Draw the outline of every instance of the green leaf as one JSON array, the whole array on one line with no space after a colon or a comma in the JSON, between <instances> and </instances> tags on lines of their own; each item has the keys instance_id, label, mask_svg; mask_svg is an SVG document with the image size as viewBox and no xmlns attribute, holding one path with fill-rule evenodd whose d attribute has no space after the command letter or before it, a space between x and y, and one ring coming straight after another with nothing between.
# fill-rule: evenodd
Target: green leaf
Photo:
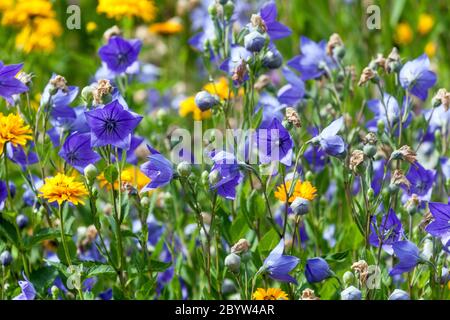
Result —
<instances>
[{"instance_id":1,"label":"green leaf","mask_svg":"<svg viewBox=\"0 0 450 320\"><path fill-rule=\"evenodd\" d=\"M46 266L44 267L43 267L33 271L30 276L30 280L37 289L39 290L39 289L43 291L51 286L53 282L58 275L58 270L56 267L52 266Z\"/></svg>"},{"instance_id":2,"label":"green leaf","mask_svg":"<svg viewBox=\"0 0 450 320\"><path fill-rule=\"evenodd\" d=\"M345 250L345 251L335 253L327 255L323 258L326 260L336 262L342 262L346 259L350 252L349 250Z\"/></svg>"},{"instance_id":3,"label":"green leaf","mask_svg":"<svg viewBox=\"0 0 450 320\"><path fill-rule=\"evenodd\" d=\"M151 259L149 262L149 271L156 272L163 272L169 268L172 264L171 262L162 262L157 260Z\"/></svg>"},{"instance_id":4,"label":"green leaf","mask_svg":"<svg viewBox=\"0 0 450 320\"><path fill-rule=\"evenodd\" d=\"M257 113L253 116L252 121L252 128L258 128L262 120L263 114L263 109L265 108L260 108Z\"/></svg>"},{"instance_id":5,"label":"green leaf","mask_svg":"<svg viewBox=\"0 0 450 320\"><path fill-rule=\"evenodd\" d=\"M56 230L48 228L44 228L35 233L33 236L29 237L26 238L24 242L25 247L29 249L30 248L39 243L46 240L55 239L59 237L60 236L60 232Z\"/></svg>"},{"instance_id":6,"label":"green leaf","mask_svg":"<svg viewBox=\"0 0 450 320\"><path fill-rule=\"evenodd\" d=\"M88 278L96 276L108 274L110 275L114 275L115 273L115 271L113 267L109 265L105 264L97 264L86 268L85 273L86 278Z\"/></svg>"},{"instance_id":7,"label":"green leaf","mask_svg":"<svg viewBox=\"0 0 450 320\"><path fill-rule=\"evenodd\" d=\"M257 190L253 190L247 200L247 209L249 213L250 216L261 218L264 217L266 210L265 202L262 195L257 192Z\"/></svg>"},{"instance_id":8,"label":"green leaf","mask_svg":"<svg viewBox=\"0 0 450 320\"><path fill-rule=\"evenodd\" d=\"M7 238L11 242L18 247L19 245L18 236L17 231L13 224L11 223L7 220L2 217L0 217L0 234Z\"/></svg>"},{"instance_id":9,"label":"green leaf","mask_svg":"<svg viewBox=\"0 0 450 320\"><path fill-rule=\"evenodd\" d=\"M104 171L104 175L106 180L107 181L111 184L113 184L117 181L118 177L118 171L115 165L111 164L112 165L107 166Z\"/></svg>"},{"instance_id":10,"label":"green leaf","mask_svg":"<svg viewBox=\"0 0 450 320\"><path fill-rule=\"evenodd\" d=\"M258 243L258 247L261 253L270 251L271 250L279 243L280 239L280 238L276 230L272 229L266 233L262 238L259 244Z\"/></svg>"},{"instance_id":11,"label":"green leaf","mask_svg":"<svg viewBox=\"0 0 450 320\"><path fill-rule=\"evenodd\" d=\"M390 17L390 24L392 28L395 28L401 16L403 10L406 3L406 0L397 0L392 2L392 7Z\"/></svg>"},{"instance_id":12,"label":"green leaf","mask_svg":"<svg viewBox=\"0 0 450 320\"><path fill-rule=\"evenodd\" d=\"M249 228L245 218L243 214L240 214L233 222L230 229L230 234L233 242L237 242L240 239L248 232Z\"/></svg>"}]
</instances>

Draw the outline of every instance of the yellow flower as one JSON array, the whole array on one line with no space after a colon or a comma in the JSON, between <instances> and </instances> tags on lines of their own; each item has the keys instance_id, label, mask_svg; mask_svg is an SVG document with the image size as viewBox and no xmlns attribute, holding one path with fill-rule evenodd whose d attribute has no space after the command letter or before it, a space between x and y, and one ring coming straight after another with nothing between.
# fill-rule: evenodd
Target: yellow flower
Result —
<instances>
[{"instance_id":1,"label":"yellow flower","mask_svg":"<svg viewBox=\"0 0 450 320\"><path fill-rule=\"evenodd\" d=\"M16 37L16 47L27 53L36 50L48 52L52 51L55 47L54 38L62 35L62 29L59 23L56 19L56 14L52 7L52 3L48 0L19 0L15 1L10 1L11 5L0 7L3 12L2 24L8 26L16 27L22 29Z\"/></svg>"},{"instance_id":2,"label":"yellow flower","mask_svg":"<svg viewBox=\"0 0 450 320\"><path fill-rule=\"evenodd\" d=\"M404 45L408 44L412 41L413 37L413 32L410 25L409 24L405 22L406 23L401 23L397 26L396 31L396 35L395 39L398 44L400 44Z\"/></svg>"},{"instance_id":3,"label":"yellow flower","mask_svg":"<svg viewBox=\"0 0 450 320\"><path fill-rule=\"evenodd\" d=\"M129 167L123 169L121 173L121 178L122 186L131 185L139 190L140 190L152 180L143 174L138 168L134 167ZM102 172L97 178L99 182L100 187L103 188L105 187L109 189L110 185ZM114 182L114 187L117 191L119 187L119 181Z\"/></svg>"},{"instance_id":4,"label":"yellow flower","mask_svg":"<svg viewBox=\"0 0 450 320\"><path fill-rule=\"evenodd\" d=\"M253 294L253 300L288 300L288 296L285 292L278 288L268 288L267 290L263 288L258 288Z\"/></svg>"},{"instance_id":5,"label":"yellow flower","mask_svg":"<svg viewBox=\"0 0 450 320\"><path fill-rule=\"evenodd\" d=\"M51 203L56 201L60 206L65 200L76 205L85 203L80 199L89 194L85 187L83 183L75 181L75 177L67 176L59 172L55 177L45 178L45 182L43 186L39 189L40 193L39 196L46 199Z\"/></svg>"},{"instance_id":6,"label":"yellow flower","mask_svg":"<svg viewBox=\"0 0 450 320\"><path fill-rule=\"evenodd\" d=\"M169 35L178 33L182 31L183 30L183 26L180 21L176 18L173 18L165 22L157 23L150 25L149 30L150 32L165 35Z\"/></svg>"},{"instance_id":7,"label":"yellow flower","mask_svg":"<svg viewBox=\"0 0 450 320\"><path fill-rule=\"evenodd\" d=\"M196 105L194 96L191 96L180 102L179 112L180 116L185 117L192 113L193 119L196 121L200 121L204 119L207 119L211 117L211 110L204 111L202 112L200 108Z\"/></svg>"},{"instance_id":8,"label":"yellow flower","mask_svg":"<svg viewBox=\"0 0 450 320\"><path fill-rule=\"evenodd\" d=\"M202 88L212 94L217 95L220 99L224 100L228 99L233 96L233 92L230 92L230 88L229 87L227 78L223 77L222 76L219 80L213 83L208 83Z\"/></svg>"},{"instance_id":9,"label":"yellow flower","mask_svg":"<svg viewBox=\"0 0 450 320\"><path fill-rule=\"evenodd\" d=\"M13 114L9 114L5 116L0 112L0 154L2 154L5 147L6 143L10 142L15 146L19 145L23 146L27 144L27 140L32 140L32 136L30 135L32 132L29 125L25 125L24 121L19 115Z\"/></svg>"},{"instance_id":10,"label":"yellow flower","mask_svg":"<svg viewBox=\"0 0 450 320\"><path fill-rule=\"evenodd\" d=\"M91 21L86 24L86 30L89 34L90 33L96 30L97 28L97 24L95 22Z\"/></svg>"},{"instance_id":11,"label":"yellow flower","mask_svg":"<svg viewBox=\"0 0 450 320\"><path fill-rule=\"evenodd\" d=\"M54 37L58 37L62 34L62 30L60 25L58 21L54 19L42 18L36 18L28 25L22 28L21 32L17 35L16 40L16 47L22 50L27 53L38 50L39 51L50 52L54 50L55 46Z\"/></svg>"},{"instance_id":12,"label":"yellow flower","mask_svg":"<svg viewBox=\"0 0 450 320\"><path fill-rule=\"evenodd\" d=\"M133 18L134 17L139 18L147 22L152 21L154 18L157 10L155 6L153 1L149 0L99 0L97 8L97 13L105 13L108 18L113 18L119 20L125 17Z\"/></svg>"},{"instance_id":13,"label":"yellow flower","mask_svg":"<svg viewBox=\"0 0 450 320\"><path fill-rule=\"evenodd\" d=\"M429 14L424 13L419 15L419 19L417 28L418 32L422 35L424 35L430 32L433 27L435 22L433 16Z\"/></svg>"},{"instance_id":14,"label":"yellow flower","mask_svg":"<svg viewBox=\"0 0 450 320\"><path fill-rule=\"evenodd\" d=\"M437 46L436 43L431 41L432 42L428 42L425 47L424 50L428 57L431 58L435 56L437 50Z\"/></svg>"},{"instance_id":15,"label":"yellow flower","mask_svg":"<svg viewBox=\"0 0 450 320\"><path fill-rule=\"evenodd\" d=\"M312 201L316 196L317 189L308 181L303 182L298 179L294 187L293 192L290 198L289 198L288 202L294 202L295 198L300 197L307 200ZM284 184L279 185L276 190L274 194L277 199L281 201L285 202L289 192L291 188L292 183L291 179Z\"/></svg>"}]
</instances>

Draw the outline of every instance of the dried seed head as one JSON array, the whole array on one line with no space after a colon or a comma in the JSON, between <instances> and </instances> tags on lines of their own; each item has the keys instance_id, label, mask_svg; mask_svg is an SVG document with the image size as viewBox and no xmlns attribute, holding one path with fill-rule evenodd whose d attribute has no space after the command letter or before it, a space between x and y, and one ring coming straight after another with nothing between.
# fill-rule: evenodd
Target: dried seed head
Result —
<instances>
[{"instance_id":1,"label":"dried seed head","mask_svg":"<svg viewBox=\"0 0 450 320\"><path fill-rule=\"evenodd\" d=\"M403 185L404 186L409 190L411 186L411 185L409 181L404 174L402 170L398 169L395 169L393 173L391 179L391 184L394 185L399 186Z\"/></svg>"},{"instance_id":2,"label":"dried seed head","mask_svg":"<svg viewBox=\"0 0 450 320\"><path fill-rule=\"evenodd\" d=\"M110 81L106 79L103 79L98 81L96 86L92 93L93 95L94 102L96 105L101 104L103 104L103 98L108 95L112 93L113 89L113 88L110 83Z\"/></svg>"},{"instance_id":3,"label":"dried seed head","mask_svg":"<svg viewBox=\"0 0 450 320\"><path fill-rule=\"evenodd\" d=\"M299 128L301 127L301 122L298 114L295 109L291 107L287 107L286 110L286 117L287 121L296 127Z\"/></svg>"},{"instance_id":4,"label":"dried seed head","mask_svg":"<svg viewBox=\"0 0 450 320\"><path fill-rule=\"evenodd\" d=\"M244 82L244 79L247 72L246 62L243 59L241 62L235 69L232 76L232 80L241 84L242 83Z\"/></svg>"},{"instance_id":5,"label":"dried seed head","mask_svg":"<svg viewBox=\"0 0 450 320\"><path fill-rule=\"evenodd\" d=\"M437 107L438 106L442 105L446 111L448 111L450 106L450 92L443 88L441 88L441 90L440 88L435 96L434 95L433 101L433 105Z\"/></svg>"},{"instance_id":6,"label":"dried seed head","mask_svg":"<svg viewBox=\"0 0 450 320\"><path fill-rule=\"evenodd\" d=\"M258 28L264 33L267 32L267 27L264 21L261 17L260 15L254 14L253 13L250 20L253 27Z\"/></svg>"},{"instance_id":7,"label":"dried seed head","mask_svg":"<svg viewBox=\"0 0 450 320\"><path fill-rule=\"evenodd\" d=\"M386 59L385 64L385 71L388 73L390 73L398 69L398 68L401 64L401 58L396 47L394 47Z\"/></svg>"},{"instance_id":8,"label":"dried seed head","mask_svg":"<svg viewBox=\"0 0 450 320\"><path fill-rule=\"evenodd\" d=\"M118 36L122 35L122 31L121 30L118 26L114 25L114 26L108 29L104 32L103 37L106 43L107 42L108 42L110 38L114 36Z\"/></svg>"},{"instance_id":9,"label":"dried seed head","mask_svg":"<svg viewBox=\"0 0 450 320\"><path fill-rule=\"evenodd\" d=\"M407 145L403 145L400 149L394 151L391 155L391 159L397 160L398 159L404 160L407 161L412 164L413 163L416 161L417 156L415 152L412 148Z\"/></svg>"},{"instance_id":10,"label":"dried seed head","mask_svg":"<svg viewBox=\"0 0 450 320\"><path fill-rule=\"evenodd\" d=\"M52 80L51 78L50 83L53 87L53 88L62 90L64 92L68 92L67 82L65 78L63 76L57 75Z\"/></svg>"},{"instance_id":11,"label":"dried seed head","mask_svg":"<svg viewBox=\"0 0 450 320\"><path fill-rule=\"evenodd\" d=\"M366 144L372 145L376 145L378 141L376 134L372 132L369 132L363 139L363 143Z\"/></svg>"},{"instance_id":12,"label":"dried seed head","mask_svg":"<svg viewBox=\"0 0 450 320\"><path fill-rule=\"evenodd\" d=\"M245 239L240 239L237 243L232 246L231 251L232 253L239 254L247 252L249 250L250 246L249 242Z\"/></svg>"},{"instance_id":13,"label":"dried seed head","mask_svg":"<svg viewBox=\"0 0 450 320\"><path fill-rule=\"evenodd\" d=\"M368 67L365 67L360 77L360 79L358 83L358 86L361 86L368 82L368 81L376 78L377 76L377 72L372 69Z\"/></svg>"},{"instance_id":14,"label":"dried seed head","mask_svg":"<svg viewBox=\"0 0 450 320\"><path fill-rule=\"evenodd\" d=\"M89 225L91 226L88 226L86 231L86 235L89 241L92 242L96 239L98 232L95 226L93 225Z\"/></svg>"},{"instance_id":15,"label":"dried seed head","mask_svg":"<svg viewBox=\"0 0 450 320\"><path fill-rule=\"evenodd\" d=\"M259 77L254 86L255 90L259 91L259 92L263 90L266 86L270 84L270 78L269 76L264 74Z\"/></svg>"},{"instance_id":16,"label":"dried seed head","mask_svg":"<svg viewBox=\"0 0 450 320\"><path fill-rule=\"evenodd\" d=\"M349 165L350 170L357 174L358 172L359 166L364 162L365 156L363 151L359 150L353 150L350 156Z\"/></svg>"},{"instance_id":17,"label":"dried seed head","mask_svg":"<svg viewBox=\"0 0 450 320\"><path fill-rule=\"evenodd\" d=\"M305 288L302 293L301 300L320 300L319 298L315 296L314 290L313 290L309 288Z\"/></svg>"},{"instance_id":18,"label":"dried seed head","mask_svg":"<svg viewBox=\"0 0 450 320\"><path fill-rule=\"evenodd\" d=\"M424 216L422 220L419 225L420 228L424 229L432 222L433 218L433 216L430 211L427 211Z\"/></svg>"},{"instance_id":19,"label":"dried seed head","mask_svg":"<svg viewBox=\"0 0 450 320\"><path fill-rule=\"evenodd\" d=\"M363 284L366 282L368 275L368 265L366 261L364 260L360 260L352 264L351 269L358 273L360 282Z\"/></svg>"},{"instance_id":20,"label":"dried seed head","mask_svg":"<svg viewBox=\"0 0 450 320\"><path fill-rule=\"evenodd\" d=\"M336 47L342 47L344 46L343 42L341 38L337 33L333 33L330 37L328 42L327 44L326 51L329 56L333 56L333 52Z\"/></svg>"}]
</instances>

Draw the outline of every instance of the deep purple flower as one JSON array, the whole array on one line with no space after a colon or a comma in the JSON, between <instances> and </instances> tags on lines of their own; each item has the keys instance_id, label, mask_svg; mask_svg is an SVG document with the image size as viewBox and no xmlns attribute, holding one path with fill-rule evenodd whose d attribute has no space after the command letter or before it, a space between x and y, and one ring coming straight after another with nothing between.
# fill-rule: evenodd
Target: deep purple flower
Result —
<instances>
[{"instance_id":1,"label":"deep purple flower","mask_svg":"<svg viewBox=\"0 0 450 320\"><path fill-rule=\"evenodd\" d=\"M278 99L280 103L292 106L296 104L301 101L304 96L305 92L305 86L303 80L299 77L292 71L287 68L283 68L283 74L286 79L288 83L284 86L278 91Z\"/></svg>"},{"instance_id":2,"label":"deep purple flower","mask_svg":"<svg viewBox=\"0 0 450 320\"><path fill-rule=\"evenodd\" d=\"M6 182L1 180L0 180L0 210L2 210L4 208L5 202L8 196Z\"/></svg>"},{"instance_id":3,"label":"deep purple flower","mask_svg":"<svg viewBox=\"0 0 450 320\"><path fill-rule=\"evenodd\" d=\"M327 42L323 40L317 43L302 35L301 40L301 44L300 46L301 54L288 61L288 66L292 68L301 72L301 78L306 81L306 80L319 78L321 76L326 73L326 69L334 69L335 65L330 57L326 54L326 48Z\"/></svg>"},{"instance_id":4,"label":"deep purple flower","mask_svg":"<svg viewBox=\"0 0 450 320\"><path fill-rule=\"evenodd\" d=\"M402 186L408 193L408 195L417 195L420 199L425 200L429 200L434 182L435 181L436 173L434 170L428 170L423 167L419 162L414 162L410 167L406 177L412 186L408 189L403 184Z\"/></svg>"},{"instance_id":5,"label":"deep purple flower","mask_svg":"<svg viewBox=\"0 0 450 320\"><path fill-rule=\"evenodd\" d=\"M372 246L377 247L381 245L384 250L388 253L392 255L393 253L392 244L400 240L403 234L403 229L401 221L398 218L394 210L391 208L388 213L388 214L383 216L380 224L377 227L376 217L374 216L371 223L371 233L369 237L369 241Z\"/></svg>"},{"instance_id":6,"label":"deep purple flower","mask_svg":"<svg viewBox=\"0 0 450 320\"><path fill-rule=\"evenodd\" d=\"M14 105L13 95L23 93L28 91L28 87L18 79L15 77L19 72L24 64L5 65L0 60L0 96L4 98L10 105Z\"/></svg>"},{"instance_id":7,"label":"deep purple flower","mask_svg":"<svg viewBox=\"0 0 450 320\"><path fill-rule=\"evenodd\" d=\"M434 86L436 82L437 78L435 73L430 70L430 61L427 55L425 53L412 61L409 61L404 65L400 71L399 76L400 83L403 88L408 91L422 100L426 100L428 95L428 89Z\"/></svg>"},{"instance_id":8,"label":"deep purple flower","mask_svg":"<svg viewBox=\"0 0 450 320\"><path fill-rule=\"evenodd\" d=\"M27 278L24 274L23 276L25 280L21 281L19 281L19 285L21 288L21 294L20 294L13 299L14 300L34 300L36 296L36 291L33 285Z\"/></svg>"},{"instance_id":9,"label":"deep purple flower","mask_svg":"<svg viewBox=\"0 0 450 320\"><path fill-rule=\"evenodd\" d=\"M311 145L307 147L303 156L308 164L310 169L315 172L319 172L323 170L325 166L329 161L329 159L323 149L317 146L316 146Z\"/></svg>"},{"instance_id":10,"label":"deep purple flower","mask_svg":"<svg viewBox=\"0 0 450 320\"><path fill-rule=\"evenodd\" d=\"M92 150L90 145L91 137L90 133L81 133L75 132L66 139L59 153L59 156L66 160L67 163L74 167L77 171L83 172L84 168L89 164L93 164L100 160L101 158L97 153Z\"/></svg>"},{"instance_id":11,"label":"deep purple flower","mask_svg":"<svg viewBox=\"0 0 450 320\"><path fill-rule=\"evenodd\" d=\"M236 195L236 186L243 180L243 175L241 171L238 163L234 155L230 153L224 151L220 151L211 157L214 163L213 167L211 169L210 177L215 175L215 179L210 179L211 185L211 189L217 191L218 195L227 199L234 200Z\"/></svg>"},{"instance_id":12,"label":"deep purple flower","mask_svg":"<svg viewBox=\"0 0 450 320\"><path fill-rule=\"evenodd\" d=\"M113 290L110 288L102 292L98 295L101 300L111 300L113 296Z\"/></svg>"},{"instance_id":13,"label":"deep purple flower","mask_svg":"<svg viewBox=\"0 0 450 320\"><path fill-rule=\"evenodd\" d=\"M337 135L341 129L343 125L343 117L340 117L332 122L330 125L323 129L321 133L313 139L313 143L318 143L325 153L329 155L338 157L342 155L346 152L346 146L344 141L341 136Z\"/></svg>"},{"instance_id":14,"label":"deep purple flower","mask_svg":"<svg viewBox=\"0 0 450 320\"><path fill-rule=\"evenodd\" d=\"M407 240L403 240L405 241L400 241L393 243L392 247L395 254L399 258L399 263L393 267L389 274L391 276L411 271L418 263L422 261L419 250L415 244Z\"/></svg>"},{"instance_id":15,"label":"deep purple flower","mask_svg":"<svg viewBox=\"0 0 450 320\"><path fill-rule=\"evenodd\" d=\"M446 245L450 240L450 204L439 203L435 202L429 202L429 208L434 220L427 226L425 230L433 236L441 238L443 244Z\"/></svg>"},{"instance_id":16,"label":"deep purple flower","mask_svg":"<svg viewBox=\"0 0 450 320\"><path fill-rule=\"evenodd\" d=\"M19 146L14 146L11 144L7 144L7 154L9 159L15 163L21 166L22 170L25 171L26 167L30 165L34 164L38 162L38 159L36 153L32 152L31 149L31 145L28 151L28 153L26 153L23 147Z\"/></svg>"},{"instance_id":17,"label":"deep purple flower","mask_svg":"<svg viewBox=\"0 0 450 320\"><path fill-rule=\"evenodd\" d=\"M112 145L122 149L128 150L130 147L132 133L142 119L142 116L139 115L126 109L116 100L104 106L85 113L88 124L91 129L91 147L99 147L108 145Z\"/></svg>"},{"instance_id":18,"label":"deep purple flower","mask_svg":"<svg viewBox=\"0 0 450 320\"><path fill-rule=\"evenodd\" d=\"M135 63L137 59L142 46L142 42L136 39L130 40L126 40L119 36L114 36L109 39L108 43L99 49L99 55L103 62L105 62L109 69L114 72L121 73L126 71L128 67Z\"/></svg>"},{"instance_id":19,"label":"deep purple flower","mask_svg":"<svg viewBox=\"0 0 450 320\"><path fill-rule=\"evenodd\" d=\"M377 196L381 191L382 182L384 177L384 173L386 164L386 160L385 159L381 159L373 162L373 175L372 179L371 186L374 191L375 196ZM390 179L390 171L388 168L386 174L386 180Z\"/></svg>"},{"instance_id":20,"label":"deep purple flower","mask_svg":"<svg viewBox=\"0 0 450 320\"><path fill-rule=\"evenodd\" d=\"M140 191L144 192L152 190L166 185L172 180L173 176L173 170L172 163L163 156L158 152L149 146L148 148L151 154L147 157L148 161L141 165L140 169L145 175L152 180Z\"/></svg>"},{"instance_id":21,"label":"deep purple flower","mask_svg":"<svg viewBox=\"0 0 450 320\"><path fill-rule=\"evenodd\" d=\"M288 282L297 284L297 280L289 274L299 263L299 259L293 256L283 255L284 247L284 239L281 239L277 246L271 251L269 255L264 261L263 265L258 272L267 272L272 279L284 282Z\"/></svg>"},{"instance_id":22,"label":"deep purple flower","mask_svg":"<svg viewBox=\"0 0 450 320\"><path fill-rule=\"evenodd\" d=\"M315 257L317 258L312 258L307 260L305 267L305 274L306 278L309 283L315 283L320 282L324 280L332 275L332 272L328 264L324 259L320 257Z\"/></svg>"},{"instance_id":23,"label":"deep purple flower","mask_svg":"<svg viewBox=\"0 0 450 320\"><path fill-rule=\"evenodd\" d=\"M288 131L277 118L274 118L269 126L260 126L256 133L257 137L257 142L260 162L264 164L270 163L273 161L279 161L289 167L292 163L293 147L294 143Z\"/></svg>"},{"instance_id":24,"label":"deep purple flower","mask_svg":"<svg viewBox=\"0 0 450 320\"><path fill-rule=\"evenodd\" d=\"M271 40L275 40L284 38L289 36L292 32L288 27L281 23L277 21L277 16L278 14L276 4L274 1L269 1L263 5L260 11L260 15L264 22L268 33Z\"/></svg>"}]
</instances>

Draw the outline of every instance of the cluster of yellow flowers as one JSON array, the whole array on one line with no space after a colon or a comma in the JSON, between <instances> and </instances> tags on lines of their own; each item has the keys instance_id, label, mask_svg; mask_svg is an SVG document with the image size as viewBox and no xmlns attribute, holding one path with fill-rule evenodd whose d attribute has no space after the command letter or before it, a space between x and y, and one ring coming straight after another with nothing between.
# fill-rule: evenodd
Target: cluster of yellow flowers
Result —
<instances>
[{"instance_id":1,"label":"cluster of yellow flowers","mask_svg":"<svg viewBox=\"0 0 450 320\"><path fill-rule=\"evenodd\" d=\"M154 18L157 10L155 5L153 1L149 0L99 0L97 8L97 12L106 14L108 18L112 18L118 20L122 19L124 17L132 18L134 17L139 18L146 22L152 21Z\"/></svg>"},{"instance_id":2,"label":"cluster of yellow flowers","mask_svg":"<svg viewBox=\"0 0 450 320\"><path fill-rule=\"evenodd\" d=\"M62 35L62 29L56 17L56 13L53 9L52 4L49 0L1 0L0 9L2 13L2 20L1 22L3 26L9 26L22 29L16 37L15 43L17 48L27 53L35 50L49 52L54 50L55 46L54 38Z\"/></svg>"},{"instance_id":3,"label":"cluster of yellow flowers","mask_svg":"<svg viewBox=\"0 0 450 320\"><path fill-rule=\"evenodd\" d=\"M293 190L292 194L289 198L288 202L292 202L298 197L300 197L307 200L312 201L316 196L317 189L308 181L303 182L299 180L297 180ZM281 201L285 202L289 192L291 188L292 183L291 179L284 184L278 186L274 194L277 199Z\"/></svg>"},{"instance_id":4,"label":"cluster of yellow flowers","mask_svg":"<svg viewBox=\"0 0 450 320\"><path fill-rule=\"evenodd\" d=\"M183 100L180 104L179 112L180 116L185 117L192 113L193 119L197 121L210 118L211 116L211 110L204 111L202 112L198 107L195 102L195 96L190 96ZM204 86L203 89L211 94L218 96L221 100L225 100L233 97L233 93L229 89L228 81L225 77L221 77L219 80L213 83L209 83Z\"/></svg>"},{"instance_id":5,"label":"cluster of yellow flowers","mask_svg":"<svg viewBox=\"0 0 450 320\"><path fill-rule=\"evenodd\" d=\"M13 114L9 114L6 116L0 113L0 156L3 152L5 147L8 142L16 146L23 146L27 144L27 140L32 140L31 132L30 126L25 124L23 119L19 115Z\"/></svg>"},{"instance_id":6,"label":"cluster of yellow flowers","mask_svg":"<svg viewBox=\"0 0 450 320\"><path fill-rule=\"evenodd\" d=\"M402 22L397 25L395 36L395 41L400 45L406 45L410 44L413 40L414 36L414 32L412 26L407 22ZM424 13L419 15L417 26L417 32L422 36L429 34L433 28L435 23L434 17L429 14ZM436 53L437 48L435 42L429 41L425 46L424 51L429 57L433 57Z\"/></svg>"}]
</instances>

